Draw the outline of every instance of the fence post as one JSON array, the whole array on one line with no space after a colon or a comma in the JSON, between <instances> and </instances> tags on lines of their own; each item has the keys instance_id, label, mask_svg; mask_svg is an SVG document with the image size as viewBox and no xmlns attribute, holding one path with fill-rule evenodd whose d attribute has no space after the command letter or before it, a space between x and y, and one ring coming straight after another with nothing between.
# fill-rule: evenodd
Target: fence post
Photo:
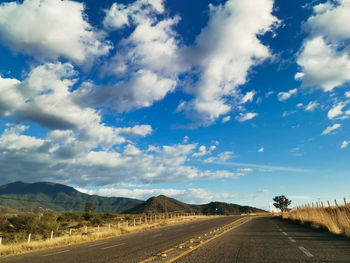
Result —
<instances>
[{"instance_id":1,"label":"fence post","mask_svg":"<svg viewBox=\"0 0 350 263\"><path fill-rule=\"evenodd\" d=\"M128 220L126 220L126 228L128 228Z\"/></svg>"},{"instance_id":2,"label":"fence post","mask_svg":"<svg viewBox=\"0 0 350 263\"><path fill-rule=\"evenodd\" d=\"M321 201L321 206L324 207L323 201Z\"/></svg>"},{"instance_id":3,"label":"fence post","mask_svg":"<svg viewBox=\"0 0 350 263\"><path fill-rule=\"evenodd\" d=\"M72 233L72 228L70 228L69 233L70 236Z\"/></svg>"},{"instance_id":4,"label":"fence post","mask_svg":"<svg viewBox=\"0 0 350 263\"><path fill-rule=\"evenodd\" d=\"M338 206L338 204L336 200L335 201L336 206Z\"/></svg>"},{"instance_id":5,"label":"fence post","mask_svg":"<svg viewBox=\"0 0 350 263\"><path fill-rule=\"evenodd\" d=\"M0 237L0 248L2 244L2 237Z\"/></svg>"},{"instance_id":6,"label":"fence post","mask_svg":"<svg viewBox=\"0 0 350 263\"><path fill-rule=\"evenodd\" d=\"M133 225L135 228L136 224L136 219L134 217L133 221Z\"/></svg>"},{"instance_id":7,"label":"fence post","mask_svg":"<svg viewBox=\"0 0 350 263\"><path fill-rule=\"evenodd\" d=\"M100 226L98 224L97 232L100 232Z\"/></svg>"},{"instance_id":8,"label":"fence post","mask_svg":"<svg viewBox=\"0 0 350 263\"><path fill-rule=\"evenodd\" d=\"M50 240L53 240L53 231L51 231L51 236Z\"/></svg>"},{"instance_id":9,"label":"fence post","mask_svg":"<svg viewBox=\"0 0 350 263\"><path fill-rule=\"evenodd\" d=\"M344 196L344 204L347 205L346 198Z\"/></svg>"},{"instance_id":10,"label":"fence post","mask_svg":"<svg viewBox=\"0 0 350 263\"><path fill-rule=\"evenodd\" d=\"M327 200L328 206L329 208L331 206L329 200Z\"/></svg>"},{"instance_id":11,"label":"fence post","mask_svg":"<svg viewBox=\"0 0 350 263\"><path fill-rule=\"evenodd\" d=\"M85 228L85 233L87 233L87 229L88 230L86 225Z\"/></svg>"},{"instance_id":12,"label":"fence post","mask_svg":"<svg viewBox=\"0 0 350 263\"><path fill-rule=\"evenodd\" d=\"M112 230L111 229L111 224L108 224L108 231Z\"/></svg>"},{"instance_id":13,"label":"fence post","mask_svg":"<svg viewBox=\"0 0 350 263\"><path fill-rule=\"evenodd\" d=\"M27 243L30 244L31 238L31 233L29 233L28 238L28 239Z\"/></svg>"}]
</instances>

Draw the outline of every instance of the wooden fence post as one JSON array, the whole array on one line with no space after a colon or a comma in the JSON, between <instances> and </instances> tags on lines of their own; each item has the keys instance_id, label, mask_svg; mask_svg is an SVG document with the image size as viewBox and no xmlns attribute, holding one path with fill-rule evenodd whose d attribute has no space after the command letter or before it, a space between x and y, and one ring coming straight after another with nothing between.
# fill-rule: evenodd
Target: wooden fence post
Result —
<instances>
[{"instance_id":1,"label":"wooden fence post","mask_svg":"<svg viewBox=\"0 0 350 263\"><path fill-rule=\"evenodd\" d=\"M28 238L28 239L27 243L30 244L31 238L31 233L29 233Z\"/></svg>"},{"instance_id":2,"label":"wooden fence post","mask_svg":"<svg viewBox=\"0 0 350 263\"><path fill-rule=\"evenodd\" d=\"M0 248L2 244L2 237L0 237Z\"/></svg>"},{"instance_id":3,"label":"wooden fence post","mask_svg":"<svg viewBox=\"0 0 350 263\"><path fill-rule=\"evenodd\" d=\"M100 225L98 225L97 230L97 232L100 232Z\"/></svg>"},{"instance_id":4,"label":"wooden fence post","mask_svg":"<svg viewBox=\"0 0 350 263\"><path fill-rule=\"evenodd\" d=\"M142 223L142 218L140 216L140 226Z\"/></svg>"},{"instance_id":5,"label":"wooden fence post","mask_svg":"<svg viewBox=\"0 0 350 263\"><path fill-rule=\"evenodd\" d=\"M331 206L329 200L327 200L328 206L329 208Z\"/></svg>"},{"instance_id":6,"label":"wooden fence post","mask_svg":"<svg viewBox=\"0 0 350 263\"><path fill-rule=\"evenodd\" d=\"M338 204L335 198L335 203L337 207L338 205Z\"/></svg>"},{"instance_id":7,"label":"wooden fence post","mask_svg":"<svg viewBox=\"0 0 350 263\"><path fill-rule=\"evenodd\" d=\"M108 224L108 231L112 230L111 229L111 224Z\"/></svg>"},{"instance_id":8,"label":"wooden fence post","mask_svg":"<svg viewBox=\"0 0 350 263\"><path fill-rule=\"evenodd\" d=\"M69 235L72 235L72 228L70 228L69 233Z\"/></svg>"},{"instance_id":9,"label":"wooden fence post","mask_svg":"<svg viewBox=\"0 0 350 263\"><path fill-rule=\"evenodd\" d=\"M136 219L134 217L133 221L133 225L135 228L136 224Z\"/></svg>"},{"instance_id":10,"label":"wooden fence post","mask_svg":"<svg viewBox=\"0 0 350 263\"><path fill-rule=\"evenodd\" d=\"M51 235L50 240L53 240L53 231L51 231Z\"/></svg>"},{"instance_id":11,"label":"wooden fence post","mask_svg":"<svg viewBox=\"0 0 350 263\"><path fill-rule=\"evenodd\" d=\"M346 198L344 196L344 204L347 205Z\"/></svg>"}]
</instances>

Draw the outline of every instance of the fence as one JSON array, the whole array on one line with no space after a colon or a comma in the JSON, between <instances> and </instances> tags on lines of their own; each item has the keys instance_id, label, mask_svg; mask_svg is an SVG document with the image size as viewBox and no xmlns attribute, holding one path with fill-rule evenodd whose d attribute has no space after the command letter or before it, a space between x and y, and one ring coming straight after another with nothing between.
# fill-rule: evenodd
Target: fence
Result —
<instances>
[{"instance_id":1,"label":"fence","mask_svg":"<svg viewBox=\"0 0 350 263\"><path fill-rule=\"evenodd\" d=\"M103 224L95 226L90 226L86 225L78 229L75 229L71 227L64 230L64 234L62 235L55 234L54 229L50 233L50 238L38 240L34 240L39 241L54 240L55 237L69 236L78 235L84 235L96 233L106 232L110 232L114 230L130 230L134 227L145 225L151 226L154 224L165 222L170 220L199 215L201 215L197 213L168 213L164 214L160 214L140 216L134 217L130 219L130 217L125 217L114 222L110 222L107 224ZM27 233L27 237L26 242L28 245L33 241L32 233ZM0 249L6 240L5 236L0 236ZM103 228L106 231L102 231Z\"/></svg>"},{"instance_id":2,"label":"fence","mask_svg":"<svg viewBox=\"0 0 350 263\"><path fill-rule=\"evenodd\" d=\"M334 205L328 200L327 199L327 203L325 203L322 201L313 202L305 204L298 206L295 207L295 209L300 209L314 207L331 207L333 206L337 207L342 205L345 205L345 206L349 204L344 196L343 200L343 204L341 202L337 203L339 202L335 199L334 200Z\"/></svg>"}]
</instances>

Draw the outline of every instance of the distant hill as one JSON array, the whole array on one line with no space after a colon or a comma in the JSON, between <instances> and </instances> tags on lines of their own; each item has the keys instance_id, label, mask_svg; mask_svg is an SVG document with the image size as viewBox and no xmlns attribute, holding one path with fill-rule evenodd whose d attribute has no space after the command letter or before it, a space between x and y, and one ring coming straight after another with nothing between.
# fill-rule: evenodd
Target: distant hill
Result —
<instances>
[{"instance_id":1,"label":"distant hill","mask_svg":"<svg viewBox=\"0 0 350 263\"><path fill-rule=\"evenodd\" d=\"M131 208L144 202L140 200L120 197L104 197L82 193L71 187L65 185L46 182L30 183L25 183L20 181L18 182L12 183L0 186L0 206L4 206L12 208L29 207L39 207L51 209L57 211L84 211L86 201L94 203L94 212L120 212Z\"/></svg>"},{"instance_id":2,"label":"distant hill","mask_svg":"<svg viewBox=\"0 0 350 263\"><path fill-rule=\"evenodd\" d=\"M207 204L199 205L193 205L184 203L172 198L167 197L163 195L158 195L160 196L150 198L146 201L128 210L124 211L124 213L134 214L143 213L178 212L187 213L196 212L194 213L213 214L217 214L221 215L226 214L236 214L249 213L261 212L265 211L254 207L246 206L241 206L236 204L232 204L221 202L212 202Z\"/></svg>"}]
</instances>

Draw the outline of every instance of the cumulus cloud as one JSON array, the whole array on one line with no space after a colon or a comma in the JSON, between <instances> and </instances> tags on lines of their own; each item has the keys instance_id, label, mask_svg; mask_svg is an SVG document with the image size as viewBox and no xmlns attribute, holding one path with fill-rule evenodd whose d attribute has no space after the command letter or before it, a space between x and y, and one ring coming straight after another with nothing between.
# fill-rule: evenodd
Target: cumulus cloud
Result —
<instances>
[{"instance_id":1,"label":"cumulus cloud","mask_svg":"<svg viewBox=\"0 0 350 263\"><path fill-rule=\"evenodd\" d=\"M277 95L279 101L283 101L287 100L293 96L297 94L297 89L295 88L296 89L292 89L287 92L279 92Z\"/></svg>"},{"instance_id":2,"label":"cumulus cloud","mask_svg":"<svg viewBox=\"0 0 350 263\"><path fill-rule=\"evenodd\" d=\"M319 103L316 101L311 101L308 103L309 104L305 106L305 111L310 111L312 112L319 107Z\"/></svg>"},{"instance_id":3,"label":"cumulus cloud","mask_svg":"<svg viewBox=\"0 0 350 263\"><path fill-rule=\"evenodd\" d=\"M237 117L236 115L236 120L240 122L242 122L253 119L254 118L259 115L256 113L246 112L248 113L240 113Z\"/></svg>"},{"instance_id":4,"label":"cumulus cloud","mask_svg":"<svg viewBox=\"0 0 350 263\"><path fill-rule=\"evenodd\" d=\"M219 162L226 162L226 161L235 157L234 154L234 152L228 151L224 152L219 153L217 156L210 157L204 160L204 162L208 163Z\"/></svg>"},{"instance_id":5,"label":"cumulus cloud","mask_svg":"<svg viewBox=\"0 0 350 263\"><path fill-rule=\"evenodd\" d=\"M104 41L105 34L101 31L94 29L86 20L84 13L84 4L73 1L47 0L25 0L21 3L17 2L5 2L0 5L0 38L3 43L11 49L15 51L31 55L39 59L56 59L60 57L68 58L79 64L90 62L96 57L107 54L112 47L109 42Z\"/></svg>"},{"instance_id":6,"label":"cumulus cloud","mask_svg":"<svg viewBox=\"0 0 350 263\"><path fill-rule=\"evenodd\" d=\"M259 64L263 61L271 56L269 49L261 43L258 37L268 31L273 29L278 21L272 14L273 6L273 1L269 0L265 0L257 2L252 0L246 1L230 0L223 4L216 6L210 4L209 8L210 12L208 24L197 37L195 45L189 48L185 52L195 67L200 73L199 79L194 84L187 87L186 91L195 96L193 100L182 104L180 110L184 110L190 118L201 125L209 125L222 115L226 114L231 111L234 107L242 103L242 99L238 87L246 83L248 72L251 67ZM246 97L247 102L252 95L252 93Z\"/></svg>"},{"instance_id":7,"label":"cumulus cloud","mask_svg":"<svg viewBox=\"0 0 350 263\"><path fill-rule=\"evenodd\" d=\"M327 127L322 133L322 135L333 134L334 134L334 132L335 130L340 128L342 125L340 124L334 124L334 125Z\"/></svg>"},{"instance_id":8,"label":"cumulus cloud","mask_svg":"<svg viewBox=\"0 0 350 263\"><path fill-rule=\"evenodd\" d=\"M231 120L231 116L226 116L222 119L222 123L225 123Z\"/></svg>"},{"instance_id":9,"label":"cumulus cloud","mask_svg":"<svg viewBox=\"0 0 350 263\"><path fill-rule=\"evenodd\" d=\"M251 92L247 92L242 99L242 102L243 104L248 102L252 102L255 95L256 94L255 91L249 91Z\"/></svg>"},{"instance_id":10,"label":"cumulus cloud","mask_svg":"<svg viewBox=\"0 0 350 263\"><path fill-rule=\"evenodd\" d=\"M93 95L98 98L95 103L99 104L107 102L111 102L111 106L120 112L127 112L132 110L151 106L153 103L162 99L169 93L173 92L177 84L178 79L178 75L186 69L179 55L179 45L178 34L172 29L179 21L179 17L170 18L165 16L163 2L156 0L139 0L128 5L114 3L107 13L104 21L104 25L111 30L117 30L125 26L129 27L133 26L134 29L129 36L122 39L118 44L118 48L116 53L110 60L106 62L102 70L104 75L110 75L121 81L115 81L102 89L98 89L98 94ZM88 91L85 96L91 96L91 91ZM156 17L157 13L161 18ZM84 96L81 100L85 100Z\"/></svg>"},{"instance_id":11,"label":"cumulus cloud","mask_svg":"<svg viewBox=\"0 0 350 263\"><path fill-rule=\"evenodd\" d=\"M347 147L350 143L350 141L343 141L341 145L341 149L343 149Z\"/></svg>"},{"instance_id":12,"label":"cumulus cloud","mask_svg":"<svg viewBox=\"0 0 350 263\"><path fill-rule=\"evenodd\" d=\"M319 4L314 7L314 13L307 21L304 26L305 29L310 35L304 42L296 62L300 65L302 72L297 73L296 78L303 81L303 86L315 89L321 89L325 91L331 91L336 87L340 86L350 80L350 67L349 48L348 41L350 37L350 29L347 22L347 15L350 11L350 3L346 0L341 0L337 1L329 1L325 3Z\"/></svg>"},{"instance_id":13,"label":"cumulus cloud","mask_svg":"<svg viewBox=\"0 0 350 263\"><path fill-rule=\"evenodd\" d=\"M257 151L260 152L264 152L264 147L262 147Z\"/></svg>"},{"instance_id":14,"label":"cumulus cloud","mask_svg":"<svg viewBox=\"0 0 350 263\"><path fill-rule=\"evenodd\" d=\"M343 108L347 105L345 103L341 102L336 105L333 105L333 108L328 111L328 117L330 120L335 118L338 119L345 119L350 115L350 111L347 111L343 112Z\"/></svg>"}]
</instances>

